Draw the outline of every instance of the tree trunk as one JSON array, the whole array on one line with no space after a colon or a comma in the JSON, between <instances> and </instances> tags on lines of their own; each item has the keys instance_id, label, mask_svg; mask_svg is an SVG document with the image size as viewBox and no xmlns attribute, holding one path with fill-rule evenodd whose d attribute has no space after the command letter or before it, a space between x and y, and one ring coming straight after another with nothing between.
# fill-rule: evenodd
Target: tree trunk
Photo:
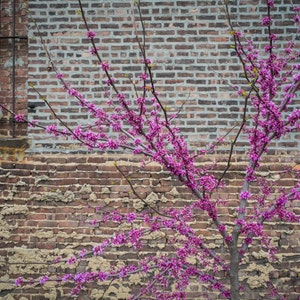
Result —
<instances>
[{"instance_id":1,"label":"tree trunk","mask_svg":"<svg viewBox=\"0 0 300 300\"><path fill-rule=\"evenodd\" d=\"M239 254L238 252L237 241L234 241L232 246L230 249L230 288L231 296L230 300L240 300L239 287Z\"/></svg>"}]
</instances>

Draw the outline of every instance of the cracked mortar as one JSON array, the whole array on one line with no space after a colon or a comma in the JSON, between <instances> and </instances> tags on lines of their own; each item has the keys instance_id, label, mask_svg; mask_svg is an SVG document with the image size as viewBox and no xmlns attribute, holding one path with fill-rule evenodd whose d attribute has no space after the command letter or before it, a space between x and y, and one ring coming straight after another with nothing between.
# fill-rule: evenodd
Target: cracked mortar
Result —
<instances>
[{"instance_id":1,"label":"cracked mortar","mask_svg":"<svg viewBox=\"0 0 300 300\"><path fill-rule=\"evenodd\" d=\"M46 192L41 195L38 194L34 194L30 195L30 200L41 201L52 201L68 203L74 201L75 197L74 193L70 191L66 191L64 194L61 190L58 189L54 192Z\"/></svg>"},{"instance_id":2,"label":"cracked mortar","mask_svg":"<svg viewBox=\"0 0 300 300\"><path fill-rule=\"evenodd\" d=\"M252 289L258 288L264 286L266 286L266 282L269 282L270 280L269 274L276 269L272 266L272 265L268 263L264 265L253 263L251 263L245 270L248 274L251 272L259 273L259 275L254 275L248 276L250 275L241 276L241 281L246 280L249 285Z\"/></svg>"},{"instance_id":3,"label":"cracked mortar","mask_svg":"<svg viewBox=\"0 0 300 300\"><path fill-rule=\"evenodd\" d=\"M27 214L29 209L28 209L27 205L18 205L14 204L16 205L4 205L0 213L0 237L2 238L9 239L10 235L10 232L16 228L17 228L17 224L13 225L9 224L4 218L6 216L11 215L22 214L26 215Z\"/></svg>"}]
</instances>

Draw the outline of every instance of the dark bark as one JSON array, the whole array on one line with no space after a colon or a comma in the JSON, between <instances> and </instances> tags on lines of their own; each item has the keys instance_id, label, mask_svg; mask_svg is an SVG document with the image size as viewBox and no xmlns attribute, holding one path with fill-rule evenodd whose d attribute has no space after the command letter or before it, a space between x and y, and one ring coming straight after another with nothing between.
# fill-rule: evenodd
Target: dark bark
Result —
<instances>
[{"instance_id":1,"label":"dark bark","mask_svg":"<svg viewBox=\"0 0 300 300\"><path fill-rule=\"evenodd\" d=\"M237 240L238 239L234 240L231 247L230 248L230 288L231 296L230 300L240 300L239 287L239 254L237 244Z\"/></svg>"}]
</instances>

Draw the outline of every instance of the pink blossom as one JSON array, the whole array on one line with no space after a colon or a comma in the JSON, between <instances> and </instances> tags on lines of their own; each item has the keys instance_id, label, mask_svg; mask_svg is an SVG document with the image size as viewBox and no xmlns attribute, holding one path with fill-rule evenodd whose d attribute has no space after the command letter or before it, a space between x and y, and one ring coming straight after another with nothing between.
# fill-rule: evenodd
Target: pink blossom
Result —
<instances>
[{"instance_id":1,"label":"pink blossom","mask_svg":"<svg viewBox=\"0 0 300 300\"><path fill-rule=\"evenodd\" d=\"M141 139L140 138L136 138L133 143L135 146L141 145L142 143Z\"/></svg>"},{"instance_id":2,"label":"pink blossom","mask_svg":"<svg viewBox=\"0 0 300 300\"><path fill-rule=\"evenodd\" d=\"M103 71L107 71L111 68L110 67L109 63L105 62L102 62L101 64L101 68Z\"/></svg>"},{"instance_id":3,"label":"pink blossom","mask_svg":"<svg viewBox=\"0 0 300 300\"><path fill-rule=\"evenodd\" d=\"M228 244L230 244L233 240L232 236L231 235L227 235L225 238L225 242Z\"/></svg>"},{"instance_id":4,"label":"pink blossom","mask_svg":"<svg viewBox=\"0 0 300 300\"><path fill-rule=\"evenodd\" d=\"M271 8L275 7L274 6L274 0L268 0L267 3L267 5Z\"/></svg>"},{"instance_id":5,"label":"pink blossom","mask_svg":"<svg viewBox=\"0 0 300 300\"><path fill-rule=\"evenodd\" d=\"M218 230L221 232L225 232L226 228L226 226L222 224L221 226L221 224L218 226Z\"/></svg>"},{"instance_id":6,"label":"pink blossom","mask_svg":"<svg viewBox=\"0 0 300 300\"><path fill-rule=\"evenodd\" d=\"M272 24L272 20L269 16L265 16L262 20L262 25L265 26L270 26Z\"/></svg>"},{"instance_id":7,"label":"pink blossom","mask_svg":"<svg viewBox=\"0 0 300 300\"><path fill-rule=\"evenodd\" d=\"M245 243L248 244L248 245L252 243L253 239L248 237L245 239Z\"/></svg>"},{"instance_id":8,"label":"pink blossom","mask_svg":"<svg viewBox=\"0 0 300 300\"><path fill-rule=\"evenodd\" d=\"M287 119L289 123L291 126L295 126L298 121L300 120L300 109L296 109L296 110L290 113Z\"/></svg>"},{"instance_id":9,"label":"pink blossom","mask_svg":"<svg viewBox=\"0 0 300 300\"><path fill-rule=\"evenodd\" d=\"M294 18L294 22L297 23L299 23L300 21L300 16L298 15L297 14Z\"/></svg>"},{"instance_id":10,"label":"pink blossom","mask_svg":"<svg viewBox=\"0 0 300 300\"><path fill-rule=\"evenodd\" d=\"M78 295L79 295L82 289L82 285L78 285L71 290L71 295L77 296Z\"/></svg>"},{"instance_id":11,"label":"pink blossom","mask_svg":"<svg viewBox=\"0 0 300 300\"><path fill-rule=\"evenodd\" d=\"M34 119L28 122L29 127L36 127L38 123L38 120Z\"/></svg>"},{"instance_id":12,"label":"pink blossom","mask_svg":"<svg viewBox=\"0 0 300 300\"><path fill-rule=\"evenodd\" d=\"M126 220L128 223L132 223L136 218L136 217L135 213L128 213L126 216Z\"/></svg>"},{"instance_id":13,"label":"pink blossom","mask_svg":"<svg viewBox=\"0 0 300 300\"><path fill-rule=\"evenodd\" d=\"M295 75L294 74L293 78L295 82L299 82L300 80L300 73L299 73Z\"/></svg>"},{"instance_id":14,"label":"pink blossom","mask_svg":"<svg viewBox=\"0 0 300 300\"><path fill-rule=\"evenodd\" d=\"M24 280L23 277L18 277L15 281L15 285L18 286L22 286L20 285L24 284Z\"/></svg>"},{"instance_id":15,"label":"pink blossom","mask_svg":"<svg viewBox=\"0 0 300 300\"><path fill-rule=\"evenodd\" d=\"M269 39L273 41L277 40L277 35L273 33L271 34L270 34L269 38L271 38Z\"/></svg>"},{"instance_id":16,"label":"pink blossom","mask_svg":"<svg viewBox=\"0 0 300 300\"><path fill-rule=\"evenodd\" d=\"M112 220L119 223L121 222L123 218L121 214L116 211L113 211L111 214L110 219L111 217L111 221Z\"/></svg>"},{"instance_id":17,"label":"pink blossom","mask_svg":"<svg viewBox=\"0 0 300 300\"><path fill-rule=\"evenodd\" d=\"M117 233L112 239L112 244L117 245L121 245L127 243L128 240L127 239L126 235L123 233Z\"/></svg>"},{"instance_id":18,"label":"pink blossom","mask_svg":"<svg viewBox=\"0 0 300 300\"><path fill-rule=\"evenodd\" d=\"M90 50L90 54L95 55L96 55L96 53L101 49L98 47L95 48L94 45Z\"/></svg>"},{"instance_id":19,"label":"pink blossom","mask_svg":"<svg viewBox=\"0 0 300 300\"><path fill-rule=\"evenodd\" d=\"M241 31L235 31L234 34L236 37L241 38L243 34L242 33Z\"/></svg>"},{"instance_id":20,"label":"pink blossom","mask_svg":"<svg viewBox=\"0 0 300 300\"><path fill-rule=\"evenodd\" d=\"M143 73L139 75L139 79L143 81L146 81L148 78L149 77L148 74L144 73Z\"/></svg>"},{"instance_id":21,"label":"pink blossom","mask_svg":"<svg viewBox=\"0 0 300 300\"><path fill-rule=\"evenodd\" d=\"M59 134L57 126L55 124L51 124L53 125L46 126L46 132L55 136L58 136Z\"/></svg>"},{"instance_id":22,"label":"pink blossom","mask_svg":"<svg viewBox=\"0 0 300 300\"><path fill-rule=\"evenodd\" d=\"M240 199L243 200L249 200L251 196L251 193L248 191L242 191L240 194Z\"/></svg>"},{"instance_id":23,"label":"pink blossom","mask_svg":"<svg viewBox=\"0 0 300 300\"><path fill-rule=\"evenodd\" d=\"M23 114L18 114L14 116L14 120L17 122L25 122L25 115Z\"/></svg>"},{"instance_id":24,"label":"pink blossom","mask_svg":"<svg viewBox=\"0 0 300 300\"><path fill-rule=\"evenodd\" d=\"M57 73L56 76L57 79L61 80L62 79L64 75L61 73Z\"/></svg>"},{"instance_id":25,"label":"pink blossom","mask_svg":"<svg viewBox=\"0 0 300 300\"><path fill-rule=\"evenodd\" d=\"M87 33L87 37L90 39L94 39L94 38L96 35L96 33L90 30L88 30Z\"/></svg>"},{"instance_id":26,"label":"pink blossom","mask_svg":"<svg viewBox=\"0 0 300 300\"><path fill-rule=\"evenodd\" d=\"M105 81L105 82L108 87L113 85L116 81L116 79L112 77L108 79Z\"/></svg>"},{"instance_id":27,"label":"pink blossom","mask_svg":"<svg viewBox=\"0 0 300 300\"><path fill-rule=\"evenodd\" d=\"M98 280L103 281L107 279L108 275L104 272L100 271L97 275Z\"/></svg>"},{"instance_id":28,"label":"pink blossom","mask_svg":"<svg viewBox=\"0 0 300 300\"><path fill-rule=\"evenodd\" d=\"M69 95L76 97L80 97L81 98L79 93L76 89L70 88L68 90Z\"/></svg>"},{"instance_id":29,"label":"pink blossom","mask_svg":"<svg viewBox=\"0 0 300 300\"><path fill-rule=\"evenodd\" d=\"M147 64L148 65L152 63L151 59L149 58L145 58L147 59L142 59L141 62Z\"/></svg>"},{"instance_id":30,"label":"pink blossom","mask_svg":"<svg viewBox=\"0 0 300 300\"><path fill-rule=\"evenodd\" d=\"M115 150L119 148L119 144L118 141L111 139L110 138L107 142L107 147L113 150Z\"/></svg>"},{"instance_id":31,"label":"pink blossom","mask_svg":"<svg viewBox=\"0 0 300 300\"><path fill-rule=\"evenodd\" d=\"M86 249L82 249L79 254L78 256L81 258L84 258L87 253L87 250Z\"/></svg>"},{"instance_id":32,"label":"pink blossom","mask_svg":"<svg viewBox=\"0 0 300 300\"><path fill-rule=\"evenodd\" d=\"M67 261L68 264L73 264L78 260L73 256L71 256Z\"/></svg>"},{"instance_id":33,"label":"pink blossom","mask_svg":"<svg viewBox=\"0 0 300 300\"><path fill-rule=\"evenodd\" d=\"M97 219L94 219L90 221L90 224L94 226L95 225L97 225L98 221Z\"/></svg>"},{"instance_id":34,"label":"pink blossom","mask_svg":"<svg viewBox=\"0 0 300 300\"><path fill-rule=\"evenodd\" d=\"M54 260L53 262L55 263L59 263L60 262L62 257L61 256L57 256Z\"/></svg>"},{"instance_id":35,"label":"pink blossom","mask_svg":"<svg viewBox=\"0 0 300 300\"><path fill-rule=\"evenodd\" d=\"M242 232L247 233L247 234L250 233L254 235L255 236L262 236L263 234L262 225L258 223L251 222L247 223L246 222L242 222Z\"/></svg>"},{"instance_id":36,"label":"pink blossom","mask_svg":"<svg viewBox=\"0 0 300 300\"><path fill-rule=\"evenodd\" d=\"M104 249L101 244L99 244L93 247L93 253L95 256L99 256L103 253Z\"/></svg>"},{"instance_id":37,"label":"pink blossom","mask_svg":"<svg viewBox=\"0 0 300 300\"><path fill-rule=\"evenodd\" d=\"M62 277L62 281L65 282L71 279L73 276L72 274L66 274Z\"/></svg>"},{"instance_id":38,"label":"pink blossom","mask_svg":"<svg viewBox=\"0 0 300 300\"><path fill-rule=\"evenodd\" d=\"M44 285L48 280L49 282L49 277L47 276L43 276L41 277L39 283L40 281L40 285Z\"/></svg>"},{"instance_id":39,"label":"pink blossom","mask_svg":"<svg viewBox=\"0 0 300 300\"><path fill-rule=\"evenodd\" d=\"M142 236L142 230L140 229L132 229L129 233L129 240L132 244L135 249L139 247L139 241Z\"/></svg>"},{"instance_id":40,"label":"pink blossom","mask_svg":"<svg viewBox=\"0 0 300 300\"><path fill-rule=\"evenodd\" d=\"M136 102L140 105L141 105L145 104L146 100L144 97L138 97L136 100Z\"/></svg>"}]
</instances>

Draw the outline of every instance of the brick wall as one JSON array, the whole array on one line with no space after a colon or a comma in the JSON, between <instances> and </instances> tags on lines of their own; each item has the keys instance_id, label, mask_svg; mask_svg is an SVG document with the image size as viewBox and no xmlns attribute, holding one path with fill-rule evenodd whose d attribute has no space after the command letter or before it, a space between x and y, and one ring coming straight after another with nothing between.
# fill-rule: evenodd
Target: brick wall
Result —
<instances>
[{"instance_id":1,"label":"brick wall","mask_svg":"<svg viewBox=\"0 0 300 300\"><path fill-rule=\"evenodd\" d=\"M231 42L223 11L222 1L152 1L142 0L142 4L147 34L146 39L148 55L158 65L153 69L157 88L165 104L172 111L184 104L180 117L180 125L182 132L188 136L191 146L196 147L225 133L230 128L239 123L242 112L240 99L236 96L232 86L242 82L240 67L236 65L237 60L230 46ZM90 46L85 34L85 30L80 17L76 12L78 8L77 1L39 0L41 1L29 1L30 12L40 26L43 37L59 70L66 74L66 78L88 98L105 107L105 91L104 76L98 72L98 66L89 53ZM105 1L92 0L84 2L87 19L92 29L98 33L97 42L103 59L113 65L112 73L124 91L130 95L133 89L127 77L136 78L142 70L136 39L136 31L141 38L141 29L136 11L132 5L133 1ZM72 126L84 122L88 122L88 114L76 106L76 101L66 96L55 79L53 72L49 72L47 58L42 48L34 26L30 26L29 66L29 79L56 108L57 113ZM254 37L262 50L266 41L260 30L260 20L266 12L262 1L232 1L231 6L233 17L246 32ZM289 40L294 34L290 2L280 0L274 15L279 40ZM70 148L70 141L49 139L47 135L36 128L29 128L29 134L33 151L41 151ZM29 90L30 117L40 119L45 126L53 121L43 102L33 91ZM294 150L299 144L299 134L294 134L276 145L276 149Z\"/></svg>"},{"instance_id":2,"label":"brick wall","mask_svg":"<svg viewBox=\"0 0 300 300\"><path fill-rule=\"evenodd\" d=\"M127 184L114 167L113 161L117 159L140 187L140 191L151 201L156 201L155 192L165 205L183 205L191 201L191 195L158 166L154 164L149 165L145 171L136 173L139 158L122 155L80 154L78 147L66 140L55 140L36 128L27 128L31 145L26 154L21 150L5 152L0 161L0 202L1 206L0 223L0 299L70 299L69 287L56 288L50 283L41 288L17 289L10 281L23 274L34 277L37 273L60 272L60 267L46 266L43 262L52 260L58 253L66 257L84 247L90 247L112 232L111 227L99 228L93 227L89 223L96 215L97 207L104 205L126 209L131 205L138 209L141 205L134 199ZM240 118L239 100L227 85L240 83L240 69L235 66L227 30L219 1L149 1L143 0L143 12L146 22L149 54L157 64L155 78L167 105L173 110L185 102L180 119L182 131L187 134L192 147L214 139L218 134L223 133ZM103 78L90 55L84 28L77 13L77 1L40 0L28 2L31 15L38 23L48 48L61 71L67 73L67 79L89 97L102 104L105 100ZM125 74L138 75L141 70L140 59L132 24L139 24L138 19L134 19L129 1L91 1L84 1L88 18L99 37L99 46L104 59L112 63L114 75L127 93L132 91ZM299 226L270 223L268 228L274 243L280 246L279 261L271 264L255 243L253 255L247 257L242 275L246 284L244 299L257 300L263 290L262 283L269 278L289 300L297 300L299 293ZM40 45L35 28L31 23L29 30L28 78L55 107L58 113L72 126L88 120L87 114L76 107L76 102L64 94L49 68L48 60ZM278 186L291 186L295 181L288 175L279 175L286 167L294 167L299 161L298 154L299 134L295 134L274 147L277 155L271 156L264 164L262 175L279 181ZM258 12L263 13L261 1L239 1L233 2L232 11L243 27L253 32L263 48L264 41L254 27L259 24ZM232 219L243 172L245 156L237 156L227 179L229 183L228 189L216 197L228 197L230 205L222 210L222 218ZM44 103L30 88L28 94L29 117L41 120L45 126L51 123L52 119ZM282 0L276 12L276 21L280 27L279 36L287 39L293 34L289 14L289 5ZM196 226L213 248L220 252L226 251L211 225L204 216L200 216ZM90 260L88 268L116 260L133 260L135 255L123 249L115 249L103 260ZM117 283L111 286L107 299L120 299L128 297L129 285L134 288L131 281L125 284ZM190 288L189 299L216 298L203 286L196 282ZM143 254L168 250L162 241L158 240L147 246ZM1 99L10 99L9 80L6 75L1 80ZM81 299L99 299L102 287L92 286L88 294ZM22 99L19 113L24 111L25 88L21 84L17 91ZM205 163L221 161L220 170L224 164L224 155L206 158ZM26 46L19 46L19 50L25 51L21 56L23 60L22 71L26 70ZM1 1L1 17L10 10L5 8L12 1ZM1 125L0 132L6 136L9 132ZM9 66L9 59L4 60L1 54L1 63ZM66 149L78 154L66 154ZM23 24L27 21L19 17L19 21ZM5 69L1 75L10 73Z\"/></svg>"},{"instance_id":3,"label":"brick wall","mask_svg":"<svg viewBox=\"0 0 300 300\"><path fill-rule=\"evenodd\" d=\"M43 287L15 288L11 281L20 275L34 278L39 274L60 273L62 269L61 265L56 266L43 264L52 261L59 254L65 258L77 253L84 247L89 249L104 238L112 234L117 224L107 224L99 227L91 225L90 221L97 218L98 208L105 206L107 210L117 207L124 212L133 207L138 210L144 207L132 194L128 185L114 166L114 160L126 172L137 187L138 192L154 205L161 206L183 206L192 201L191 194L157 165L152 163L146 166L146 170L140 170L140 158L123 155L54 155L35 155L28 155L23 162L1 160L0 177L0 197L1 201L0 228L0 251L1 255L0 288L1 299L37 299L69 299L70 286L54 287L54 283L48 283ZM269 280L278 287L281 295L286 295L288 300L298 300L299 291L299 225L287 225L270 221L267 225L267 232L272 238L272 243L279 246L278 262L270 262L266 254L255 242L251 248L252 254L246 257L241 274L246 288L242 299L253 300L262 299L265 280ZM226 180L229 184L228 188L216 194L216 198L226 197L228 205L220 208L220 219L226 219L229 227L234 216L238 192L242 183L243 156L235 159ZM295 181L287 174L278 175L279 171L295 166L294 156L271 156L262 166L262 176L278 181L277 185L284 187L292 185ZM136 253L122 247L113 249L102 258L90 258L87 265L81 264L76 267L77 271L89 268L106 267L117 260L123 263L136 259ZM200 214L193 226L207 242L209 247L226 256L227 250L219 238L217 231L204 214ZM129 281L113 283L105 299L127 299L131 288L137 288L132 282L140 280L133 276ZM159 251L171 251L164 239L158 236L143 246L140 255L144 256ZM215 299L219 299L196 280L190 287L189 299ZM93 285L80 299L99 299L104 287ZM215 157L207 157L201 164L209 164L214 163ZM225 161L221 159L216 174L224 167ZM68 272L72 272L72 267L68 267Z\"/></svg>"},{"instance_id":4,"label":"brick wall","mask_svg":"<svg viewBox=\"0 0 300 300\"><path fill-rule=\"evenodd\" d=\"M27 72L28 56L27 29L27 17L26 6L27 2L22 0L11 1L3 0L0 5L0 71L0 104L6 104L9 109L19 113L27 114L27 83L28 76ZM27 136L27 126L24 124L15 124L8 114L4 113L4 117L0 119L0 139L4 137L22 137Z\"/></svg>"}]
</instances>

